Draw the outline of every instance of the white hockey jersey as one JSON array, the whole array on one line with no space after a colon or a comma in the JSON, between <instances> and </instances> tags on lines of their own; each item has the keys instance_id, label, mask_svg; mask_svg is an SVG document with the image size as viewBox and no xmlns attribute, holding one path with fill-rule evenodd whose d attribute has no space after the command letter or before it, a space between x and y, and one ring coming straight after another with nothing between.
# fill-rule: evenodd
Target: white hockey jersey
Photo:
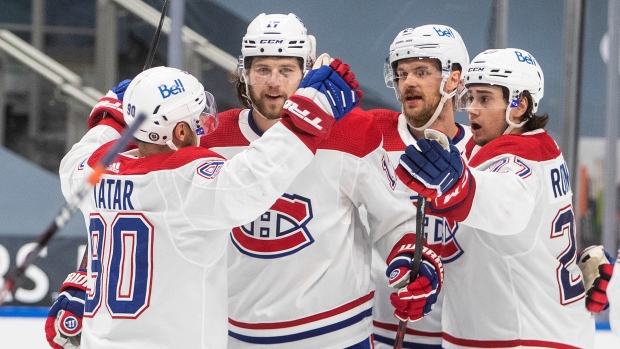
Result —
<instances>
[{"instance_id":1,"label":"white hockey jersey","mask_svg":"<svg viewBox=\"0 0 620 349\"><path fill-rule=\"evenodd\" d=\"M313 161L293 182L273 206L251 223L232 229L229 250L229 348L334 348L341 349L358 343L370 337L372 330L371 314L374 294L370 279L371 243L376 241L385 258L395 243L405 233L415 229L415 211L402 184L395 190L397 181L386 153L381 147L381 136L371 116L356 108L344 119L335 124L330 138L321 144ZM219 129L201 145L229 157L239 152L260 138L260 133L253 122L250 111L237 109L221 114ZM363 228L358 211L361 204L367 208L370 234Z\"/></svg>"},{"instance_id":2,"label":"white hockey jersey","mask_svg":"<svg viewBox=\"0 0 620 349\"><path fill-rule=\"evenodd\" d=\"M469 200L457 209L447 213L448 217L465 217L459 230L449 238L463 251L453 262L444 264L444 301L442 319L444 335L443 348L594 348L595 320L586 308L582 275L576 263L575 227L568 170L560 150L554 140L542 129L519 135L503 135L482 147L474 146L473 139L467 145L465 155L475 181L475 191L469 191Z\"/></svg>"},{"instance_id":3,"label":"white hockey jersey","mask_svg":"<svg viewBox=\"0 0 620 349\"><path fill-rule=\"evenodd\" d=\"M385 260L373 250L372 275L375 286L375 303L373 311L375 349L389 349L393 348L399 321L393 314L394 310L389 298L390 294L395 292L395 288L388 286L388 279L385 274L387 266ZM368 111L374 115L383 134L383 146L388 153L392 163L397 165L407 145L415 143L416 139L409 131L405 117L400 112L382 109ZM408 326L403 343L404 348L419 347L440 349L442 340L441 318L442 312L443 295L445 291L441 291L431 312L423 318L414 322L408 322ZM456 257L460 251L458 246L449 245L443 246L443 235L449 236L458 230L459 224L455 223L448 227L443 218L426 214L424 224L424 232L427 246L442 257L443 263L448 263ZM470 128L458 125L459 131L452 141L457 148L463 152L467 142L471 137ZM417 193L410 191L412 202L417 201Z\"/></svg>"},{"instance_id":4,"label":"white hockey jersey","mask_svg":"<svg viewBox=\"0 0 620 349\"><path fill-rule=\"evenodd\" d=\"M226 252L228 237L231 227L249 222L268 208L278 199L293 179L313 159L313 152L298 137L281 123L269 130L269 137L264 137L234 159L227 161L221 156L209 150L197 147L187 147L174 152L139 158L136 149L122 153L107 170L80 207L84 215L89 234L88 276L90 280L83 319L82 348L128 349L141 348L225 348L227 344L227 285ZM112 143L101 144L120 137L116 130L107 126L97 126L90 130L63 158L60 168L60 176L63 193L68 200L91 173L95 165Z\"/></svg>"}]
</instances>

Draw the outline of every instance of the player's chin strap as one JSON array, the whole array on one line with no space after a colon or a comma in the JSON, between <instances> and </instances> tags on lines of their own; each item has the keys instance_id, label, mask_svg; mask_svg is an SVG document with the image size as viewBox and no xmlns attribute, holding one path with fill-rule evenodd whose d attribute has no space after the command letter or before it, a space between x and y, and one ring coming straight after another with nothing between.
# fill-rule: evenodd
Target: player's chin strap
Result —
<instances>
[{"instance_id":1,"label":"player's chin strap","mask_svg":"<svg viewBox=\"0 0 620 349\"><path fill-rule=\"evenodd\" d=\"M457 90L456 88L450 93L446 93L444 90L444 86L448 78L443 78L440 86L439 91L442 96L438 105L434 113L427 123L421 127L412 127L417 131L423 131L430 127L436 120L441 112L446 102L455 95Z\"/></svg>"},{"instance_id":2,"label":"player's chin strap","mask_svg":"<svg viewBox=\"0 0 620 349\"><path fill-rule=\"evenodd\" d=\"M173 142L171 138L170 140L166 141L166 145L174 151L177 151L178 149L174 143Z\"/></svg>"},{"instance_id":3,"label":"player's chin strap","mask_svg":"<svg viewBox=\"0 0 620 349\"><path fill-rule=\"evenodd\" d=\"M510 104L506 109L505 116L505 118L509 126L506 129L503 133L504 134L509 134L513 129L522 127L528 120L522 121L521 123L517 124L511 121L510 118L510 113L513 108L512 109Z\"/></svg>"}]
</instances>

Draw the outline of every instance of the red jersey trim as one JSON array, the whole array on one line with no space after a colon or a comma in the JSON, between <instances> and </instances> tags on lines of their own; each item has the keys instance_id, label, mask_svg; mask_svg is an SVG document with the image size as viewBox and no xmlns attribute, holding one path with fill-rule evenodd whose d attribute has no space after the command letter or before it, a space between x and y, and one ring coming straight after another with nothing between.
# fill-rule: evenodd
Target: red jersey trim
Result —
<instances>
[{"instance_id":1,"label":"red jersey trim","mask_svg":"<svg viewBox=\"0 0 620 349\"><path fill-rule=\"evenodd\" d=\"M477 340L457 338L446 333L443 334L443 339L449 342L457 345L475 348L513 348L521 346L526 347L565 349L580 349L580 348L566 344L548 341L528 339L500 340Z\"/></svg>"},{"instance_id":2,"label":"red jersey trim","mask_svg":"<svg viewBox=\"0 0 620 349\"><path fill-rule=\"evenodd\" d=\"M140 158L134 158L120 155L114 162L112 166L106 170L105 174L130 175L136 175L145 174L153 171L168 170L178 168L198 159L213 158L225 160L224 157L210 150L202 148L190 146L171 152ZM114 143L116 141L111 141L98 148L88 160L88 164L92 169L98 164L100 160ZM133 146L128 149L136 149L134 144Z\"/></svg>"},{"instance_id":3,"label":"red jersey trim","mask_svg":"<svg viewBox=\"0 0 620 349\"><path fill-rule=\"evenodd\" d=\"M438 338L442 338L443 332L429 332L417 330L407 327L406 334L420 336ZM373 327L379 328L390 331L396 333L398 328L398 324L385 323L373 320Z\"/></svg>"},{"instance_id":4,"label":"red jersey trim","mask_svg":"<svg viewBox=\"0 0 620 349\"><path fill-rule=\"evenodd\" d=\"M351 302L342 305L331 310L309 316L304 318L288 321L265 323L250 323L240 322L229 318L229 323L237 327L247 329L259 330L280 329L298 326L310 323L329 318L353 309L372 300L374 296L374 291L371 291L370 293Z\"/></svg>"},{"instance_id":5,"label":"red jersey trim","mask_svg":"<svg viewBox=\"0 0 620 349\"><path fill-rule=\"evenodd\" d=\"M468 165L472 167L476 167L488 160L503 154L511 154L526 159L539 162L557 158L562 153L556 143L546 131L540 129L540 132L533 131L533 132L519 135L513 134L503 135L482 146L475 155L469 160ZM473 136L466 147L469 156L473 148Z\"/></svg>"}]
</instances>

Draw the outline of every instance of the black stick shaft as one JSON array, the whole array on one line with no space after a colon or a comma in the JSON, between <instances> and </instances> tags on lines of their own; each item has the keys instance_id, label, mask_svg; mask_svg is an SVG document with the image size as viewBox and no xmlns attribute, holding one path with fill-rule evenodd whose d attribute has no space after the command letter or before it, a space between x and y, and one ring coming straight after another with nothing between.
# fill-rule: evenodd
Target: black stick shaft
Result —
<instances>
[{"instance_id":1,"label":"black stick shaft","mask_svg":"<svg viewBox=\"0 0 620 349\"><path fill-rule=\"evenodd\" d=\"M425 213L426 199L423 195L418 195L417 200L416 225L416 241L414 251L413 261L409 283L413 282L417 276L420 268L422 254L424 241L424 227ZM407 321L401 321L400 319L394 344L394 349L402 349L403 342L407 326Z\"/></svg>"}]
</instances>

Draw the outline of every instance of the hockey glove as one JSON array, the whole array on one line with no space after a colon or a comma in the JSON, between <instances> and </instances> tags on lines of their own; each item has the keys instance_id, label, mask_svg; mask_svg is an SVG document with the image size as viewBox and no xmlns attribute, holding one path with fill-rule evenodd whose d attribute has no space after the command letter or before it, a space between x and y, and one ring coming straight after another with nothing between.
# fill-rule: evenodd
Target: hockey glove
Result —
<instances>
[{"instance_id":1,"label":"hockey glove","mask_svg":"<svg viewBox=\"0 0 620 349\"><path fill-rule=\"evenodd\" d=\"M594 313L598 313L608 308L609 304L607 293L607 287L612 275L614 266L613 264L614 260L603 248L602 245L588 247L578 254L578 265L582 272L586 291L586 306L588 310Z\"/></svg>"},{"instance_id":2,"label":"hockey glove","mask_svg":"<svg viewBox=\"0 0 620 349\"><path fill-rule=\"evenodd\" d=\"M401 155L398 176L406 185L418 193L429 198L435 198L444 194L456 184L463 174L465 167L461 158L459 150L442 134L445 140L427 139L419 139L415 144L407 146L403 155ZM445 142L443 145L439 142Z\"/></svg>"},{"instance_id":3,"label":"hockey glove","mask_svg":"<svg viewBox=\"0 0 620 349\"><path fill-rule=\"evenodd\" d=\"M51 347L55 349L76 349L80 347L82 324L82 320L84 309L87 285L87 281L86 270L81 269L68 275L60 289L60 294L50 309L45 325L46 338Z\"/></svg>"},{"instance_id":4,"label":"hockey glove","mask_svg":"<svg viewBox=\"0 0 620 349\"><path fill-rule=\"evenodd\" d=\"M289 117L296 128L310 135L327 138L334 122L341 119L357 105L359 101L356 92L357 81L349 75L348 65L337 65L338 73L329 65L323 65L308 72L302 80L297 91L284 103L283 118ZM347 76L350 86L342 77Z\"/></svg>"},{"instance_id":5,"label":"hockey glove","mask_svg":"<svg viewBox=\"0 0 620 349\"><path fill-rule=\"evenodd\" d=\"M386 261L388 265L386 272L389 280L389 285L400 290L390 295L390 300L395 309L394 314L400 321L415 321L420 319L431 311L443 284L443 267L439 256L427 247L423 247L422 260L417 277L411 282L410 275L415 245L415 234L407 234L396 244Z\"/></svg>"},{"instance_id":6,"label":"hockey glove","mask_svg":"<svg viewBox=\"0 0 620 349\"><path fill-rule=\"evenodd\" d=\"M87 126L89 130L94 127L102 123L115 128L120 133L126 126L123 113L123 106L122 102L126 88L127 88L131 81L130 79L126 79L110 90L105 96L100 99L91 112L87 122Z\"/></svg>"}]
</instances>

